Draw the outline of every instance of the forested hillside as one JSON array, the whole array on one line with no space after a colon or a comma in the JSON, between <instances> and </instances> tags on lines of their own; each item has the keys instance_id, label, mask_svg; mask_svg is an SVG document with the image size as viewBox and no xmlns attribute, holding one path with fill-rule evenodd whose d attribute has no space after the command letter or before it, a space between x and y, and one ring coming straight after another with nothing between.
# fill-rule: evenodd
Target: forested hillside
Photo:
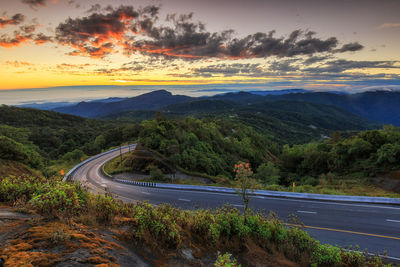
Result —
<instances>
[{"instance_id":1,"label":"forested hillside","mask_svg":"<svg viewBox=\"0 0 400 267\"><path fill-rule=\"evenodd\" d=\"M275 101L279 100L314 103L322 105L326 105L333 106L375 122L386 124L400 125L400 108L398 104L400 100L400 92L393 91L375 91L350 94L342 94L331 92L317 92L297 90L277 91L281 93L273 94L268 91L228 93L224 94L206 97L191 97L179 95L173 95L169 92L164 90L159 90L130 98L118 100L108 103L106 100L102 101L82 102L71 106L56 108L54 111L86 117L97 118L119 113L132 111L155 110L159 111L164 110L176 110L179 114L185 109L190 112L193 112L188 108L193 104L171 107L166 106L177 104L183 104L194 101L205 100L229 101L241 105L253 105L268 101ZM215 105L210 105L215 108L209 111L215 112L228 107L220 103L218 107ZM196 103L192 105L197 110ZM319 115L318 111L315 115Z\"/></svg>"},{"instance_id":2,"label":"forested hillside","mask_svg":"<svg viewBox=\"0 0 400 267\"><path fill-rule=\"evenodd\" d=\"M222 175L228 177L232 177L232 167L234 163L240 160L246 160L257 166L269 159L271 154L277 154L279 150L278 146L262 135L251 128L242 124L234 123L224 120L202 120L191 118L186 118L179 120L152 120L144 121L140 124L139 141L149 148L159 152L176 164L187 170L207 174L213 176Z\"/></svg>"},{"instance_id":3,"label":"forested hillside","mask_svg":"<svg viewBox=\"0 0 400 267\"><path fill-rule=\"evenodd\" d=\"M253 127L254 129L278 143L285 144L303 143L326 136L335 131L362 130L379 127L379 125L366 119L336 107L332 106L303 102L291 101L265 101L253 104L242 104L226 100L214 100L204 99L184 103L169 105L162 108L159 111L169 118L183 118L189 116L193 116L199 118L216 118L223 119ZM127 112L113 114L103 117L105 119L129 122L136 122L147 119L151 119L155 115L156 111L131 111Z\"/></svg>"}]
</instances>

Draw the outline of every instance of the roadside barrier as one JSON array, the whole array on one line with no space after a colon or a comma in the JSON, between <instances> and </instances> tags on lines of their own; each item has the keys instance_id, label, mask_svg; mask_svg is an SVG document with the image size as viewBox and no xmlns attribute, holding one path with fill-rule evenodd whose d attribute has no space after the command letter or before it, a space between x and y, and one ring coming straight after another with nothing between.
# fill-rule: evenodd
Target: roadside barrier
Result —
<instances>
[{"instance_id":1,"label":"roadside barrier","mask_svg":"<svg viewBox=\"0 0 400 267\"><path fill-rule=\"evenodd\" d=\"M134 185L138 186L149 187L154 187L155 189L157 186L158 188L157 183L149 182L135 181L127 180L115 179L113 180L121 183L122 183Z\"/></svg>"}]
</instances>

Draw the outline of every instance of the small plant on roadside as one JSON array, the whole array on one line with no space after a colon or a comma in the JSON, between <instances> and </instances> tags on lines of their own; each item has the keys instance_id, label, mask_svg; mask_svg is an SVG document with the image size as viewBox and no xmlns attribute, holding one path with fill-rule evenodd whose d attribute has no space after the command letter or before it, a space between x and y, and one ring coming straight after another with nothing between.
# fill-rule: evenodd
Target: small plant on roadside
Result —
<instances>
[{"instance_id":1,"label":"small plant on roadside","mask_svg":"<svg viewBox=\"0 0 400 267\"><path fill-rule=\"evenodd\" d=\"M70 240L71 239L71 235L67 232L62 229L60 229L55 231L54 231L52 236L51 237L51 242L55 244L58 244L63 243Z\"/></svg>"},{"instance_id":2,"label":"small plant on roadside","mask_svg":"<svg viewBox=\"0 0 400 267\"><path fill-rule=\"evenodd\" d=\"M237 261L230 253L220 254L218 251L218 254L216 262L214 263L214 267L241 267L241 265L237 263Z\"/></svg>"},{"instance_id":3,"label":"small plant on roadside","mask_svg":"<svg viewBox=\"0 0 400 267\"><path fill-rule=\"evenodd\" d=\"M256 181L252 178L253 172L251 169L250 165L251 164L240 161L238 163L234 165L234 169L233 170L235 174L235 179L239 187L237 190L237 192L241 197L244 203L244 210L245 220L247 215L249 202L250 200L250 194L253 192L257 185Z\"/></svg>"}]
</instances>

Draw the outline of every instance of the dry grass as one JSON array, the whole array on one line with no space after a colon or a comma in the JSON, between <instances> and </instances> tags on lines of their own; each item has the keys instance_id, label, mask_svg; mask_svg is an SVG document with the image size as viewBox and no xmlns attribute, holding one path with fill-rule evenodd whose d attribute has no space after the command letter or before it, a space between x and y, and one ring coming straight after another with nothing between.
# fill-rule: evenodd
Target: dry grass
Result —
<instances>
[{"instance_id":1,"label":"dry grass","mask_svg":"<svg viewBox=\"0 0 400 267\"><path fill-rule=\"evenodd\" d=\"M103 266L119 266L116 258L109 253L111 251L122 251L122 247L114 242L109 241L104 238L84 225L78 224L68 225L59 221L50 221L41 220L37 222L30 222L27 230L17 233L9 239L7 243L3 244L0 248L0 253L5 261L5 266L52 266L59 262L63 262L71 258L70 255L79 251L87 251L90 256L86 258L77 259L78 262L84 264L103 264ZM0 231L5 231L10 230L2 228Z\"/></svg>"}]
</instances>

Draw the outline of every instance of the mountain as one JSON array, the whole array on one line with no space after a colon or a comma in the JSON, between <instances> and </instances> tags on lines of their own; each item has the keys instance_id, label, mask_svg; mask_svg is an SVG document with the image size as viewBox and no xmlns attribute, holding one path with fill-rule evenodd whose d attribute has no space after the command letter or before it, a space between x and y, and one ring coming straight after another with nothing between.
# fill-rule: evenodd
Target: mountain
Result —
<instances>
[{"instance_id":1,"label":"mountain","mask_svg":"<svg viewBox=\"0 0 400 267\"><path fill-rule=\"evenodd\" d=\"M257 91L249 91L249 93L253 93L252 94L265 96L266 95L281 95L293 93L305 93L312 92L304 89L287 89L285 90L275 90Z\"/></svg>"},{"instance_id":2,"label":"mountain","mask_svg":"<svg viewBox=\"0 0 400 267\"><path fill-rule=\"evenodd\" d=\"M124 99L121 101L107 102L101 101L85 102L81 102L76 105L71 106L67 107L63 107L54 109L54 111L67 114L76 115L84 117L93 118L104 116L109 114L127 111L142 110L153 110L171 104L187 102L194 99L188 96L178 95L173 95L169 92L165 90L159 90L155 91L130 98Z\"/></svg>"},{"instance_id":3,"label":"mountain","mask_svg":"<svg viewBox=\"0 0 400 267\"><path fill-rule=\"evenodd\" d=\"M375 121L386 124L392 124L396 126L400 126L400 92L392 91L373 91L361 93L342 95L329 93L317 92L312 93L290 94L275 96L266 96L270 101L277 100L285 100L307 102L329 105L332 105L341 108L358 115L369 119Z\"/></svg>"},{"instance_id":4,"label":"mountain","mask_svg":"<svg viewBox=\"0 0 400 267\"><path fill-rule=\"evenodd\" d=\"M77 103L63 102L46 102L44 103L33 103L18 105L15 107L26 108L31 108L43 110L52 110L56 108L71 106L76 104Z\"/></svg>"},{"instance_id":5,"label":"mountain","mask_svg":"<svg viewBox=\"0 0 400 267\"><path fill-rule=\"evenodd\" d=\"M251 106L268 101L273 101L282 100L313 103L334 106L370 120L385 124L400 125L400 92L396 91L380 91L366 92L354 94L339 94L335 92L312 92L301 89L295 89L291 90L282 90L277 93L270 91L261 91L229 93L207 97L201 97L197 98L181 95L172 95L170 92L163 90L156 91L130 98L122 99L115 99L112 101L103 100L88 102L82 102L72 106L60 107L54 109L54 111L91 118L107 117L108 115L126 112L141 111L155 111L157 110L174 112L171 105L203 100L222 101L228 101L235 104ZM190 105L197 105L193 103L187 106L180 106L180 108L185 108L185 112L190 113L192 108L197 113L198 108L208 109L204 107L191 107ZM215 102L211 108L221 109L223 105L222 102ZM141 115L142 119L152 112ZM202 103L206 102L197 102L197 104ZM121 117L127 117L126 114Z\"/></svg>"},{"instance_id":6,"label":"mountain","mask_svg":"<svg viewBox=\"0 0 400 267\"><path fill-rule=\"evenodd\" d=\"M30 146L33 145L37 147L36 150L40 152L40 155L48 159L56 159L68 152L92 143L95 138L109 129L115 129L117 125L112 121L108 121L92 120L66 114L62 114L52 111L38 110L36 109L0 106L0 135L14 140L15 142ZM90 153L89 148L85 152ZM14 148L18 145L12 145Z\"/></svg>"},{"instance_id":7,"label":"mountain","mask_svg":"<svg viewBox=\"0 0 400 267\"><path fill-rule=\"evenodd\" d=\"M223 118L255 128L257 131L267 135L277 142L282 143L301 143L327 135L334 131L359 130L375 128L379 127L379 125L355 114L349 112L338 107L306 102L280 100L272 101L268 101L262 98L262 101L257 103L241 103L225 100L203 99L182 103L169 105L154 111L131 111L107 115L102 118L116 121L128 121L135 122L153 118L156 111L162 112L166 116L170 118L180 118L190 116L201 118ZM238 100L233 93L233 99ZM248 92L243 94L247 96Z\"/></svg>"}]
</instances>

